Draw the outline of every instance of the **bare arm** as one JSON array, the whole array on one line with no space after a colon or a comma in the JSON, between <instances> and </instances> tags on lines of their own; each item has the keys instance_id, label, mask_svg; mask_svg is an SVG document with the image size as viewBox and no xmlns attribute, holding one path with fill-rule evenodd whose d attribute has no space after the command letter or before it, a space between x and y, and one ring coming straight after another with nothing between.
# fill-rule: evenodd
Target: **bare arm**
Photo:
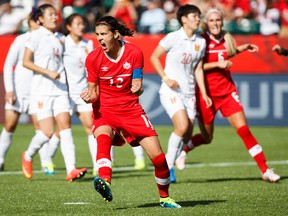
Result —
<instances>
[{"instance_id":1,"label":"bare arm","mask_svg":"<svg viewBox=\"0 0 288 216\"><path fill-rule=\"evenodd\" d=\"M242 52L246 50L250 52L258 52L259 48L257 45L253 44L245 44L237 46L237 53L238 53Z\"/></svg>"},{"instance_id":2,"label":"bare arm","mask_svg":"<svg viewBox=\"0 0 288 216\"><path fill-rule=\"evenodd\" d=\"M34 64L33 60L32 62L33 57L33 53L30 49L26 48L25 47L25 51L23 59L23 66L35 72L46 76L51 78L52 79L58 79L60 76L61 75L57 72L48 70L48 69L40 67Z\"/></svg>"},{"instance_id":3,"label":"bare arm","mask_svg":"<svg viewBox=\"0 0 288 216\"><path fill-rule=\"evenodd\" d=\"M154 51L151 56L150 61L156 71L162 79L169 87L173 89L177 89L179 87L179 83L178 85L177 81L169 79L165 73L162 65L160 61L160 57L166 52L165 49L158 45Z\"/></svg>"},{"instance_id":4,"label":"bare arm","mask_svg":"<svg viewBox=\"0 0 288 216\"><path fill-rule=\"evenodd\" d=\"M204 71L210 70L216 68L224 69L228 69L232 66L232 62L229 60L225 60L221 62L216 62L204 63L204 66L203 67Z\"/></svg>"},{"instance_id":5,"label":"bare arm","mask_svg":"<svg viewBox=\"0 0 288 216\"><path fill-rule=\"evenodd\" d=\"M203 64L203 59L201 59L196 66L195 72L195 76L197 81L198 86L201 92L203 98L206 103L206 106L209 107L212 105L212 100L208 96L206 90L204 79Z\"/></svg>"}]
</instances>

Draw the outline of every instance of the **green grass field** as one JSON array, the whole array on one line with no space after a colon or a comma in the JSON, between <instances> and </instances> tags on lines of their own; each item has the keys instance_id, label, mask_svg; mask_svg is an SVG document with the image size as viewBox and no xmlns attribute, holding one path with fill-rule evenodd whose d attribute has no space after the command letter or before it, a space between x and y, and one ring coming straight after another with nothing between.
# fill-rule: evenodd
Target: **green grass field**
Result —
<instances>
[{"instance_id":1,"label":"green grass field","mask_svg":"<svg viewBox=\"0 0 288 216\"><path fill-rule=\"evenodd\" d=\"M159 200L152 167L147 155L146 160L147 168L142 171L133 171L134 157L129 145L115 148L115 156L117 167L113 169L112 189L114 198L111 203L105 203L100 195L93 189L92 165L87 142L87 137L81 125L73 125L73 133L76 146L77 167L86 167L90 170L83 179L70 183L65 180L66 173L63 159L59 148L54 161L57 174L53 176L47 176L40 171L39 155L34 158L33 165L35 172L32 180L25 179L21 172L21 153L26 149L29 142L34 133L33 128L29 125L19 125L13 139L12 145L8 153L5 164L5 172L0 172L0 215L126 215L222 215L277 215L281 216L288 215L288 127L251 127L252 131L262 146L270 167L283 177L279 183L268 183L263 181L256 165L247 152L240 139L231 127L216 127L213 144L200 147L189 154L187 168L182 171L176 170L177 183L170 186L170 196L182 205L182 209L164 209L159 206ZM163 149L166 153L167 143L172 127L168 126L156 126Z\"/></svg>"}]
</instances>

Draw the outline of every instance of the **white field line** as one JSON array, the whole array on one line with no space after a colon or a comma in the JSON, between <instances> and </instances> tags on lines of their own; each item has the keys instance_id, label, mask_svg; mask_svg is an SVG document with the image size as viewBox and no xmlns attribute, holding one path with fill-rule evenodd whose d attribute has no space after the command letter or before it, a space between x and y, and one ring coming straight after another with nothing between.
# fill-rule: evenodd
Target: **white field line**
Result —
<instances>
[{"instance_id":1,"label":"white field line","mask_svg":"<svg viewBox=\"0 0 288 216\"><path fill-rule=\"evenodd\" d=\"M256 166L256 163L254 162L226 162L222 163L208 163L190 164L186 164L185 168L193 168L212 167L227 167L246 166ZM113 171L130 171L134 170L134 167L132 166L128 166L124 167L115 167L114 166ZM284 165L288 164L288 160L284 160L280 161L271 161L267 162L269 166L270 165ZM3 175L18 175L22 174L22 171L3 171L5 172L0 172L0 176ZM39 173L43 173L43 171L39 170L33 170L33 174ZM147 170L152 170L155 168L152 166L150 166L145 169ZM59 173L63 173L66 171L64 170L57 170L56 168L56 172Z\"/></svg>"}]
</instances>

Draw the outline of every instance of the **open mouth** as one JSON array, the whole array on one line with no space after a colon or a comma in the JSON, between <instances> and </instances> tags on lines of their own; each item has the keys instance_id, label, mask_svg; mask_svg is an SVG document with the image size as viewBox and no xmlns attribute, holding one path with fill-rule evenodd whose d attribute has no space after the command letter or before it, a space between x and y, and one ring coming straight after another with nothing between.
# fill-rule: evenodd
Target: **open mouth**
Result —
<instances>
[{"instance_id":1,"label":"open mouth","mask_svg":"<svg viewBox=\"0 0 288 216\"><path fill-rule=\"evenodd\" d=\"M106 48L106 44L102 42L100 44L102 48Z\"/></svg>"}]
</instances>

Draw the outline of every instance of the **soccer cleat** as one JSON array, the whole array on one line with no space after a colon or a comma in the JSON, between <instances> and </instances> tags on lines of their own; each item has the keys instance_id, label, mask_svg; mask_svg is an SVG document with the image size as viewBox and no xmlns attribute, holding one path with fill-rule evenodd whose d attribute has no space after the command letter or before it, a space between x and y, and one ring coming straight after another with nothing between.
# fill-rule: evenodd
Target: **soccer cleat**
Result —
<instances>
[{"instance_id":1,"label":"soccer cleat","mask_svg":"<svg viewBox=\"0 0 288 216\"><path fill-rule=\"evenodd\" d=\"M135 159L135 163L134 168L136 170L143 170L145 167L145 160L143 159Z\"/></svg>"},{"instance_id":2,"label":"soccer cleat","mask_svg":"<svg viewBox=\"0 0 288 216\"><path fill-rule=\"evenodd\" d=\"M174 201L174 200L169 197L165 197L167 198L160 198L160 206L164 208L181 208L181 206Z\"/></svg>"},{"instance_id":3,"label":"soccer cleat","mask_svg":"<svg viewBox=\"0 0 288 216\"><path fill-rule=\"evenodd\" d=\"M94 180L94 189L99 193L100 193L104 200L104 201L108 202L112 201L113 197L112 192L110 188L110 184L101 178L100 177L96 177Z\"/></svg>"},{"instance_id":4,"label":"soccer cleat","mask_svg":"<svg viewBox=\"0 0 288 216\"><path fill-rule=\"evenodd\" d=\"M68 175L67 173L66 180L70 182L71 182L77 179L80 179L81 178L86 174L87 170L86 168L82 168L80 169L73 169Z\"/></svg>"},{"instance_id":5,"label":"soccer cleat","mask_svg":"<svg viewBox=\"0 0 288 216\"><path fill-rule=\"evenodd\" d=\"M172 168L169 170L170 174L170 183L176 183L176 177L174 172L174 168Z\"/></svg>"},{"instance_id":6,"label":"soccer cleat","mask_svg":"<svg viewBox=\"0 0 288 216\"><path fill-rule=\"evenodd\" d=\"M48 163L50 164L45 164L43 168L44 168L44 171L46 175L54 175L55 173L54 169L55 165L52 163Z\"/></svg>"},{"instance_id":7,"label":"soccer cleat","mask_svg":"<svg viewBox=\"0 0 288 216\"><path fill-rule=\"evenodd\" d=\"M4 163L0 164L0 172L3 171L4 171Z\"/></svg>"},{"instance_id":8,"label":"soccer cleat","mask_svg":"<svg viewBox=\"0 0 288 216\"><path fill-rule=\"evenodd\" d=\"M262 174L262 178L264 181L275 182L279 181L280 180L280 176L275 173L274 173L273 169L267 169L265 173Z\"/></svg>"},{"instance_id":9,"label":"soccer cleat","mask_svg":"<svg viewBox=\"0 0 288 216\"><path fill-rule=\"evenodd\" d=\"M32 165L32 161L27 161L25 158L25 152L23 152L22 155L22 171L25 177L29 179L31 179L33 175Z\"/></svg>"},{"instance_id":10,"label":"soccer cleat","mask_svg":"<svg viewBox=\"0 0 288 216\"><path fill-rule=\"evenodd\" d=\"M177 169L182 170L185 168L186 160L187 156L186 152L183 151L184 153L181 152L181 153L177 159L176 158L175 164L177 168Z\"/></svg>"},{"instance_id":11,"label":"soccer cleat","mask_svg":"<svg viewBox=\"0 0 288 216\"><path fill-rule=\"evenodd\" d=\"M98 172L97 168L93 168L92 174L94 178L95 177L96 177L98 173Z\"/></svg>"}]
</instances>

